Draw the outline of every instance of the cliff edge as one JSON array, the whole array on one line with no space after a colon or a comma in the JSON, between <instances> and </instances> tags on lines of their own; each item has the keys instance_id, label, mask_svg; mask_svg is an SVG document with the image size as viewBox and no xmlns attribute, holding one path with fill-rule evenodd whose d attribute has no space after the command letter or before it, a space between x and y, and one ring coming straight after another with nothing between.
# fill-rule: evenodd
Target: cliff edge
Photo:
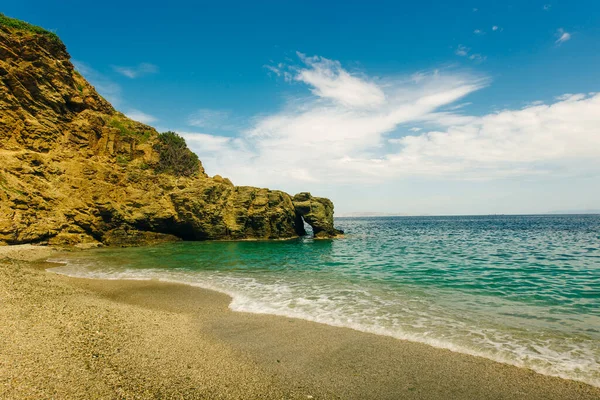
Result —
<instances>
[{"instance_id":1,"label":"cliff edge","mask_svg":"<svg viewBox=\"0 0 600 400\"><path fill-rule=\"evenodd\" d=\"M304 220L312 226L317 238L333 237L340 233L333 225L333 204L329 200L302 193L293 197L281 191L234 185L227 179L207 176L200 161L187 147L182 139L172 132L159 134L154 128L134 121L114 109L74 68L65 46L55 34L0 14L0 244L17 244L21 243L134 245L166 240L249 239L273 239L292 238L304 234Z\"/></svg>"}]
</instances>

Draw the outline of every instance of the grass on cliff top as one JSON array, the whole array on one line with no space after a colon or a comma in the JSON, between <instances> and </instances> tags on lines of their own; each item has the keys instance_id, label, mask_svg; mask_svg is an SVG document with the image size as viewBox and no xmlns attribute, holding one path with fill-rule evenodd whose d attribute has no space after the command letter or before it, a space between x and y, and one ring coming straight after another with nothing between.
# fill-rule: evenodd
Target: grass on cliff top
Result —
<instances>
[{"instance_id":1,"label":"grass on cliff top","mask_svg":"<svg viewBox=\"0 0 600 400\"><path fill-rule=\"evenodd\" d=\"M33 25L23 21L5 16L4 14L0 13L0 26L4 26L33 33L43 35L48 37L55 41L60 42L58 35L45 29L38 26Z\"/></svg>"}]
</instances>

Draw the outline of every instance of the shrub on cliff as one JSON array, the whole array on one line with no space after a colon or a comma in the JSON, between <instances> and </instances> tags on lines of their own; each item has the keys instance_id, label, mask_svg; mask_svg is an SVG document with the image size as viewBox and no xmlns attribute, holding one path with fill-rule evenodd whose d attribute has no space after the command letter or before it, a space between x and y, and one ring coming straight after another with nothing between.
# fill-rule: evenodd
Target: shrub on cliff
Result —
<instances>
[{"instance_id":1,"label":"shrub on cliff","mask_svg":"<svg viewBox=\"0 0 600 400\"><path fill-rule=\"evenodd\" d=\"M175 132L167 131L158 135L159 141L154 147L159 153L160 158L155 170L160 173L169 173L178 176L196 176L200 168L200 163L196 154L189 150L184 139Z\"/></svg>"}]
</instances>

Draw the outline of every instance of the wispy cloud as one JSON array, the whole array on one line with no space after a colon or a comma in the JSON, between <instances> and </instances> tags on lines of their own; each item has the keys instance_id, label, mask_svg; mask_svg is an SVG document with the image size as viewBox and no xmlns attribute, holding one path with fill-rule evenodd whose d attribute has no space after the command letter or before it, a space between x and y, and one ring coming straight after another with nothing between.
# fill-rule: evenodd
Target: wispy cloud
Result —
<instances>
[{"instance_id":1,"label":"wispy cloud","mask_svg":"<svg viewBox=\"0 0 600 400\"><path fill-rule=\"evenodd\" d=\"M445 110L450 111L457 110L463 108L472 104L472 102L465 102L456 105L450 106L445 108Z\"/></svg>"},{"instance_id":2,"label":"wispy cloud","mask_svg":"<svg viewBox=\"0 0 600 400\"><path fill-rule=\"evenodd\" d=\"M122 91L121 86L114 82L85 63L77 60L73 60L73 63L76 69L96 88L97 92L109 101L113 106L118 107L121 105L122 101L121 95Z\"/></svg>"},{"instance_id":3,"label":"wispy cloud","mask_svg":"<svg viewBox=\"0 0 600 400\"><path fill-rule=\"evenodd\" d=\"M482 35L486 33L485 32L479 29L475 29L474 32L474 34L478 35Z\"/></svg>"},{"instance_id":4,"label":"wispy cloud","mask_svg":"<svg viewBox=\"0 0 600 400\"><path fill-rule=\"evenodd\" d=\"M596 94L587 94L589 95L583 94L574 94L569 93L558 96L555 97L555 100L565 102L579 101L584 99L588 96L593 96Z\"/></svg>"},{"instance_id":5,"label":"wispy cloud","mask_svg":"<svg viewBox=\"0 0 600 400\"><path fill-rule=\"evenodd\" d=\"M264 65L264 67L278 76L281 76L281 68L283 64L279 64L278 66L266 65Z\"/></svg>"},{"instance_id":6,"label":"wispy cloud","mask_svg":"<svg viewBox=\"0 0 600 400\"><path fill-rule=\"evenodd\" d=\"M485 61L487 58L488 57L478 53L474 53L476 54L471 54L469 57L469 59L479 63Z\"/></svg>"},{"instance_id":7,"label":"wispy cloud","mask_svg":"<svg viewBox=\"0 0 600 400\"><path fill-rule=\"evenodd\" d=\"M559 173L564 175L600 173L600 114L596 113L600 105L600 94L563 95L552 104L539 104L477 116L459 113L460 105L452 104L489 84L487 79L458 71L444 70L418 74L419 78L390 76L375 78L348 72L337 62L318 57L318 64L304 63L296 68L295 80L306 85L311 96L302 95L292 99L280 112L258 116L238 138L211 135L207 132L183 132L191 147L199 154L207 169L228 176L237 184L256 184L283 188L292 191L301 188L303 182L338 184L368 182L383 182L417 176L461 180L486 180L509 177ZM383 93L366 103L356 102L350 92L364 93L366 87L369 93ZM353 78L339 81L346 73ZM302 79L313 74L320 79ZM336 88L331 92L320 88ZM412 133L406 137L406 128Z\"/></svg>"},{"instance_id":8,"label":"wispy cloud","mask_svg":"<svg viewBox=\"0 0 600 400\"><path fill-rule=\"evenodd\" d=\"M264 65L264 69L265 68L276 75L278 77L283 77L286 82L290 82L294 79L293 78L292 74L287 70L286 71L286 67L283 63L279 63L276 65Z\"/></svg>"},{"instance_id":9,"label":"wispy cloud","mask_svg":"<svg viewBox=\"0 0 600 400\"><path fill-rule=\"evenodd\" d=\"M152 74L158 73L159 69L156 65L148 63L141 63L138 65L133 67L121 66L112 66L113 70L120 74L129 78L133 79Z\"/></svg>"},{"instance_id":10,"label":"wispy cloud","mask_svg":"<svg viewBox=\"0 0 600 400\"><path fill-rule=\"evenodd\" d=\"M536 101L532 101L528 103L527 103L526 107L537 106L545 104L544 101L538 100L534 100ZM559 97L561 97L560 95Z\"/></svg>"},{"instance_id":11,"label":"wispy cloud","mask_svg":"<svg viewBox=\"0 0 600 400\"><path fill-rule=\"evenodd\" d=\"M485 61L487 57L479 53L470 53L471 49L463 45L459 45L455 51L455 54L462 57L466 57L471 60L478 63Z\"/></svg>"},{"instance_id":12,"label":"wispy cloud","mask_svg":"<svg viewBox=\"0 0 600 400\"><path fill-rule=\"evenodd\" d=\"M241 125L240 120L232 116L230 111L226 110L213 109L203 108L196 111L189 116L187 121L187 125L209 131L230 131L239 130Z\"/></svg>"},{"instance_id":13,"label":"wispy cloud","mask_svg":"<svg viewBox=\"0 0 600 400\"><path fill-rule=\"evenodd\" d=\"M73 60L73 63L78 71L94 86L98 93L104 97L108 101L116 108L128 108L128 106L122 97L122 87L84 62ZM143 123L148 124L158 121L156 117L145 113L134 108L129 108L125 114L132 119Z\"/></svg>"},{"instance_id":14,"label":"wispy cloud","mask_svg":"<svg viewBox=\"0 0 600 400\"><path fill-rule=\"evenodd\" d=\"M463 45L459 45L455 51L455 54L459 56L466 56L469 54L470 48L467 47Z\"/></svg>"},{"instance_id":15,"label":"wispy cloud","mask_svg":"<svg viewBox=\"0 0 600 400\"><path fill-rule=\"evenodd\" d=\"M297 53L302 62L307 66L298 70L294 80L308 84L312 93L317 96L324 99L329 99L344 106L361 108L366 107L376 107L382 105L385 101L385 95L382 89L376 84L367 78L352 75L342 68L340 62L330 60L319 56L309 57L301 53Z\"/></svg>"},{"instance_id":16,"label":"wispy cloud","mask_svg":"<svg viewBox=\"0 0 600 400\"><path fill-rule=\"evenodd\" d=\"M221 171L241 184L279 185L283 182L318 181L330 179L338 181L351 181L356 178L360 180L372 173L358 174L353 171L357 164L351 160L367 157L380 157L388 135L404 124L421 121L441 107L449 104L488 84L485 78L458 72L442 71L420 72L417 79L413 76L374 78L361 73L350 73L338 62L321 57L307 57L299 54L300 64L287 69L294 72L294 81L306 85L311 96L304 95L291 99L280 113L258 116L235 143L230 139L217 139L224 147L216 160L215 155L206 151L202 143L212 139L205 136L190 137L190 147L199 153L209 171ZM201 135L211 132L203 121ZM206 113L202 113L200 120L205 121Z\"/></svg>"},{"instance_id":17,"label":"wispy cloud","mask_svg":"<svg viewBox=\"0 0 600 400\"><path fill-rule=\"evenodd\" d=\"M542 8L544 9L542 10L548 11L550 10L552 6L550 5L552 4L544 4Z\"/></svg>"},{"instance_id":18,"label":"wispy cloud","mask_svg":"<svg viewBox=\"0 0 600 400\"><path fill-rule=\"evenodd\" d=\"M158 121L158 118L155 117L151 115L145 113L139 110L133 109L131 109L125 113L126 116L134 120L145 124L149 124Z\"/></svg>"},{"instance_id":19,"label":"wispy cloud","mask_svg":"<svg viewBox=\"0 0 600 400\"><path fill-rule=\"evenodd\" d=\"M558 39L554 42L558 45L559 45L571 39L571 34L567 32L562 28L559 28L556 33L555 35L557 38Z\"/></svg>"}]
</instances>

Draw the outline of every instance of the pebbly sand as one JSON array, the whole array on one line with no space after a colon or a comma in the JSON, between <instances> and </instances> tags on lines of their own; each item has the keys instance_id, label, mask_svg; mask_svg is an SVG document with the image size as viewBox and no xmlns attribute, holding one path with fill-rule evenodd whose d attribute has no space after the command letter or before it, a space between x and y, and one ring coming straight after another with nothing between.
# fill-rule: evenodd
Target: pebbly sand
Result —
<instances>
[{"instance_id":1,"label":"pebbly sand","mask_svg":"<svg viewBox=\"0 0 600 400\"><path fill-rule=\"evenodd\" d=\"M581 383L541 375L528 370L410 342L289 318L231 312L228 308L230 298L223 294L186 286L152 281L113 281L74 279L43 271L51 264L38 261L52 255L53 249L27 245L0 247L0 398L108 398L311 399L600 399L600 389Z\"/></svg>"}]
</instances>

